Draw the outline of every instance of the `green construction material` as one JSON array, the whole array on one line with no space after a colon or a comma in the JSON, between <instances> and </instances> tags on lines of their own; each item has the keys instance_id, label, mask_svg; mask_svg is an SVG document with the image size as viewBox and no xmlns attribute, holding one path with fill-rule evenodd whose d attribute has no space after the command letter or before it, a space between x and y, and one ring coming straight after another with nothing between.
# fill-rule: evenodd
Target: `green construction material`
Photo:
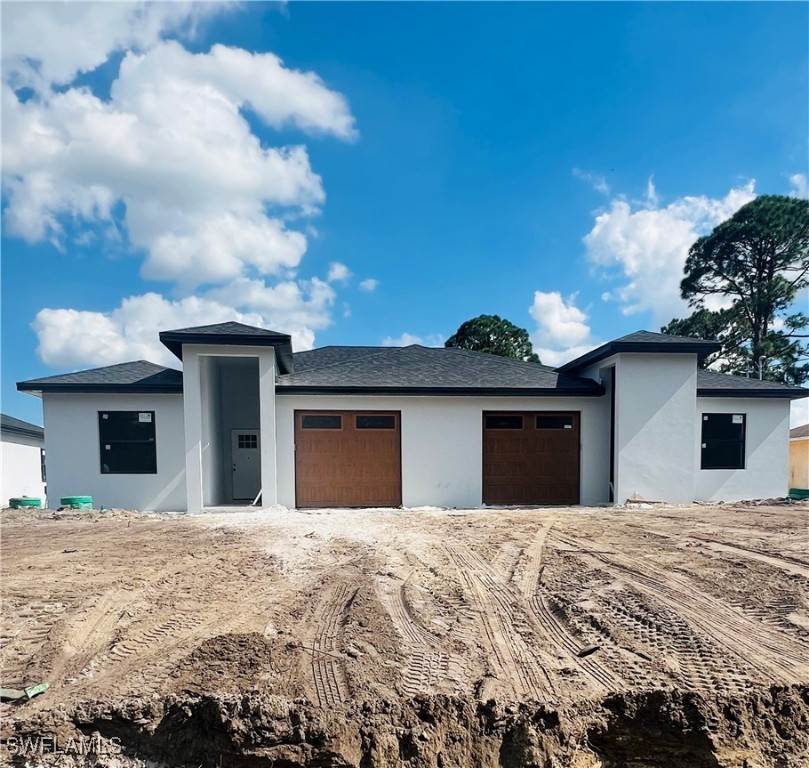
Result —
<instances>
[{"instance_id":1,"label":"green construction material","mask_svg":"<svg viewBox=\"0 0 809 768\"><path fill-rule=\"evenodd\" d=\"M23 508L41 508L42 504L42 500L38 498L28 497L9 498L9 506L14 509Z\"/></svg>"},{"instance_id":2,"label":"green construction material","mask_svg":"<svg viewBox=\"0 0 809 768\"><path fill-rule=\"evenodd\" d=\"M93 509L93 500L92 496L69 496L60 498L60 505L63 507L68 507L72 509Z\"/></svg>"},{"instance_id":3,"label":"green construction material","mask_svg":"<svg viewBox=\"0 0 809 768\"><path fill-rule=\"evenodd\" d=\"M23 690L7 688L0 689L0 700L5 701L20 701L24 699L29 700L43 693L49 689L49 683L44 682L36 685L27 687Z\"/></svg>"},{"instance_id":4,"label":"green construction material","mask_svg":"<svg viewBox=\"0 0 809 768\"><path fill-rule=\"evenodd\" d=\"M800 500L809 499L809 489L791 488L789 491L789 497L794 500Z\"/></svg>"}]
</instances>

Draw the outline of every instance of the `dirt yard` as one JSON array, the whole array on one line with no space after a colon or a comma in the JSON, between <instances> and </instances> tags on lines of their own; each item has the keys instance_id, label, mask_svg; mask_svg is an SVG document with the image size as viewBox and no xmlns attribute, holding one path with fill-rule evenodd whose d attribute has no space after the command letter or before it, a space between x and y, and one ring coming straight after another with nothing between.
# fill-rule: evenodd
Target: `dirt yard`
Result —
<instances>
[{"instance_id":1,"label":"dirt yard","mask_svg":"<svg viewBox=\"0 0 809 768\"><path fill-rule=\"evenodd\" d=\"M170 765L263 766L633 766L809 766L809 504L750 504L704 506L498 510L231 511L198 516L4 511L2 534L2 687L21 688L47 680L50 690L25 704L1 704L0 762L49 765L144 765L147 758ZM80 757L75 748L81 739L96 745Z\"/></svg>"}]
</instances>

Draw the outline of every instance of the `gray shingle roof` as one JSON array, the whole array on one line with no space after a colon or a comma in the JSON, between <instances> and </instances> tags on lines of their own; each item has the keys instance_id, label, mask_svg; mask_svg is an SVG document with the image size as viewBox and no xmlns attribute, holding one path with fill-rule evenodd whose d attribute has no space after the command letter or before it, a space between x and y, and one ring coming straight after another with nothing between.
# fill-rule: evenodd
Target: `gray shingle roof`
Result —
<instances>
[{"instance_id":1,"label":"gray shingle roof","mask_svg":"<svg viewBox=\"0 0 809 768\"><path fill-rule=\"evenodd\" d=\"M773 381L762 380L724 374L706 370L700 370L697 374L697 397L765 397L799 399L809 396L809 390L793 385L788 385Z\"/></svg>"},{"instance_id":2,"label":"gray shingle roof","mask_svg":"<svg viewBox=\"0 0 809 768\"><path fill-rule=\"evenodd\" d=\"M182 371L165 367L141 360L59 375L24 381L17 384L17 390L37 393L46 392L127 392L162 393L182 392Z\"/></svg>"},{"instance_id":3,"label":"gray shingle roof","mask_svg":"<svg viewBox=\"0 0 809 768\"><path fill-rule=\"evenodd\" d=\"M284 373L292 371L292 354L291 337L287 334L232 321L218 324L163 331L159 335L160 340L175 356L182 360L182 344L210 344L240 346L274 346L279 368Z\"/></svg>"},{"instance_id":4,"label":"gray shingle roof","mask_svg":"<svg viewBox=\"0 0 809 768\"><path fill-rule=\"evenodd\" d=\"M561 374L547 366L454 348L428 348L412 344L407 347L382 347L372 348L332 347L301 354L306 355L302 371L298 366L297 355L295 373L279 377L277 394L301 392L347 393L353 391L367 393L386 393L561 395L601 395L602 387L592 380Z\"/></svg>"},{"instance_id":5,"label":"gray shingle roof","mask_svg":"<svg viewBox=\"0 0 809 768\"><path fill-rule=\"evenodd\" d=\"M809 438L809 424L805 424L791 429L789 435L791 440L792 439Z\"/></svg>"},{"instance_id":6,"label":"gray shingle roof","mask_svg":"<svg viewBox=\"0 0 809 768\"><path fill-rule=\"evenodd\" d=\"M0 432L6 433L12 435L17 435L34 438L44 439L44 431L43 427L4 414L0 414Z\"/></svg>"},{"instance_id":7,"label":"gray shingle roof","mask_svg":"<svg viewBox=\"0 0 809 768\"><path fill-rule=\"evenodd\" d=\"M699 359L703 359L713 352L718 351L721 345L717 342L697 338L685 337L639 330L609 342L561 366L558 370L562 372L574 372L599 361L618 353L696 353Z\"/></svg>"}]
</instances>

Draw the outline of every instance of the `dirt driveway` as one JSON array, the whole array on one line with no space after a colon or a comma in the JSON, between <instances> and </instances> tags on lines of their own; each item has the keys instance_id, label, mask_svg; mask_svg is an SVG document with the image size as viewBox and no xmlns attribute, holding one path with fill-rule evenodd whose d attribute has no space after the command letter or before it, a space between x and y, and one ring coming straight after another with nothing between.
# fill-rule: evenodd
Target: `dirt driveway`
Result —
<instances>
[{"instance_id":1,"label":"dirt driveway","mask_svg":"<svg viewBox=\"0 0 809 768\"><path fill-rule=\"evenodd\" d=\"M629 508L556 508L467 511L427 509L407 510L240 511L196 516L146 516L128 512L62 514L4 511L2 538L2 686L15 688L48 680L51 690L17 710L5 705L3 715L31 717L86 702L185 696L224 696L255 690L329 710L352 702L447 694L482 702L535 701L553 709L619 692L671 689L735 696L759 686L806 684L809 679L809 508L802 503Z\"/></svg>"}]
</instances>

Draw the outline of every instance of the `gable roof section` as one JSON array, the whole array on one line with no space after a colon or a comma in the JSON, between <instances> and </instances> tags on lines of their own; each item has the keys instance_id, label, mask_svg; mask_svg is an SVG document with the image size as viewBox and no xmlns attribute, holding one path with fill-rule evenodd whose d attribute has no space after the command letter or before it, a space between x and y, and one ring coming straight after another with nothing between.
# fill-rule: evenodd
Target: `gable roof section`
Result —
<instances>
[{"instance_id":1,"label":"gable roof section","mask_svg":"<svg viewBox=\"0 0 809 768\"><path fill-rule=\"evenodd\" d=\"M799 399L809 396L809 390L798 386L785 384L778 382L736 376L701 369L697 373L697 397L735 397L758 398L778 398Z\"/></svg>"},{"instance_id":2,"label":"gable roof section","mask_svg":"<svg viewBox=\"0 0 809 768\"><path fill-rule=\"evenodd\" d=\"M233 321L218 324L163 331L159 335L160 341L177 357L182 361L182 348L184 344L244 346L274 346L280 373L292 373L293 357L290 335Z\"/></svg>"},{"instance_id":3,"label":"gable roof section","mask_svg":"<svg viewBox=\"0 0 809 768\"><path fill-rule=\"evenodd\" d=\"M111 393L182 393L182 372L141 360L71 373L20 382L16 385L18 390L38 394L45 392L56 393L82 392Z\"/></svg>"},{"instance_id":4,"label":"gable roof section","mask_svg":"<svg viewBox=\"0 0 809 768\"><path fill-rule=\"evenodd\" d=\"M557 368L561 372L574 372L616 354L623 353L696 353L699 359L704 359L708 355L720 349L720 343L696 338L677 336L640 330L609 342Z\"/></svg>"},{"instance_id":5,"label":"gable roof section","mask_svg":"<svg viewBox=\"0 0 809 768\"><path fill-rule=\"evenodd\" d=\"M37 439L44 439L44 431L43 427L4 414L0 414L0 433L15 436L27 437Z\"/></svg>"},{"instance_id":6,"label":"gable roof section","mask_svg":"<svg viewBox=\"0 0 809 768\"><path fill-rule=\"evenodd\" d=\"M407 347L330 347L306 353L303 366L299 366L296 355L296 373L279 377L276 394L370 394L467 395L598 396L603 394L603 388L593 380L562 374L547 366L454 348L428 348L412 344Z\"/></svg>"}]
</instances>

